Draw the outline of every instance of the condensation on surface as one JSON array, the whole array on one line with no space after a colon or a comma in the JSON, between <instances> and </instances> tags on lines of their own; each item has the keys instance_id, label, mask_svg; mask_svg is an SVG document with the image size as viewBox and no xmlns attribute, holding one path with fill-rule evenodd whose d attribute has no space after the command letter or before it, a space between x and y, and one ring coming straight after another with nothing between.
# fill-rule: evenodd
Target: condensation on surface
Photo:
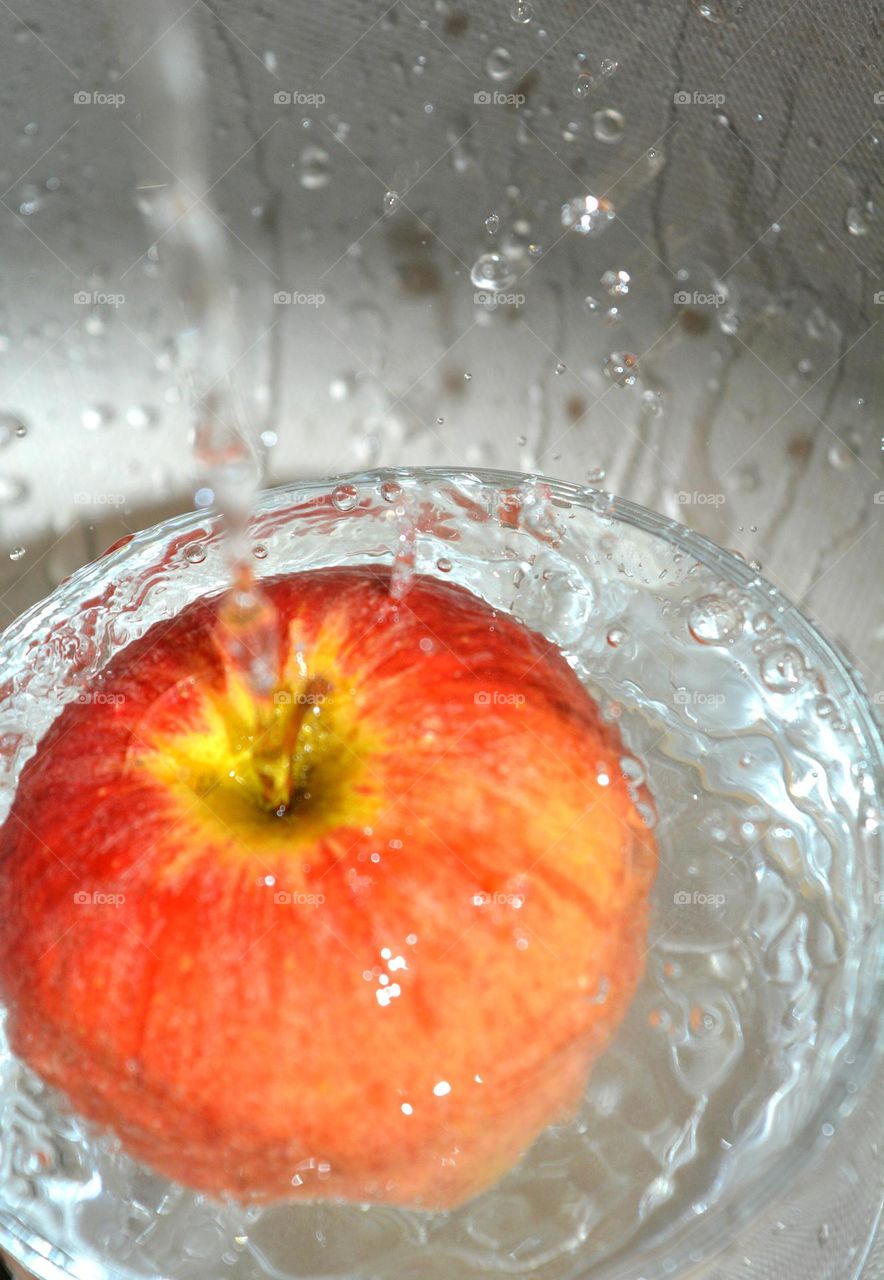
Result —
<instances>
[{"instance_id":1,"label":"condensation on surface","mask_svg":"<svg viewBox=\"0 0 884 1280\"><path fill-rule=\"evenodd\" d=\"M600 1276L664 1275L666 1262L686 1257L691 1223L736 1218L753 1204L780 1157L794 1163L809 1135L834 1134L866 1067L856 1037L872 993L865 933L876 918L871 870L880 854L880 811L859 704L844 676L802 622L762 580L713 555L707 563L625 514L609 493L560 489L524 477L435 479L399 472L266 497L253 526L261 575L353 561L394 562L406 522L412 531L400 589L415 570L459 582L556 641L623 733L631 776L651 789L660 857L646 975L623 1029L595 1068L576 1120L547 1130L519 1165L491 1191L450 1214L319 1204L248 1210L215 1204L147 1173L73 1117L7 1054L2 1060L0 1171L4 1206L37 1237L97 1260L112 1258L114 1276L247 1280L364 1274L380 1277L518 1275L560 1280L597 1267ZM59 667L71 673L61 697L69 699L123 645L226 577L217 531L191 516L158 543L146 535L90 570L53 604L30 616L4 657L4 793L8 803L19 771L59 704ZM93 601L73 615L72 599ZM162 546L176 548L159 569ZM103 607L93 603L113 583Z\"/></svg>"}]
</instances>

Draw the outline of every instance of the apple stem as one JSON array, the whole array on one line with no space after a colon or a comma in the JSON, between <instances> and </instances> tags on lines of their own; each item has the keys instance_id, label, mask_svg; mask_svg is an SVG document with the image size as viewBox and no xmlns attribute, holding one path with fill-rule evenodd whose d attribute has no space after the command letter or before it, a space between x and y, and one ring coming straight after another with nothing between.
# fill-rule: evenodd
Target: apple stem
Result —
<instances>
[{"instance_id":1,"label":"apple stem","mask_svg":"<svg viewBox=\"0 0 884 1280\"><path fill-rule=\"evenodd\" d=\"M259 739L260 749L253 750L253 760L265 805L276 811L288 808L294 798L298 784L298 746L307 713L317 714L331 686L321 677L313 677L308 680L297 695L281 690L274 697L273 720L269 728Z\"/></svg>"}]
</instances>

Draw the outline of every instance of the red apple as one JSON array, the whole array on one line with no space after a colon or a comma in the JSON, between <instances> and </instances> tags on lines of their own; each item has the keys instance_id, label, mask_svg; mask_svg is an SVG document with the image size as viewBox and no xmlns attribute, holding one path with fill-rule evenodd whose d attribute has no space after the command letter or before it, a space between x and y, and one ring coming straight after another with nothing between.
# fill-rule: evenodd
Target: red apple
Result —
<instances>
[{"instance_id":1,"label":"red apple","mask_svg":"<svg viewBox=\"0 0 884 1280\"><path fill-rule=\"evenodd\" d=\"M134 1157L188 1186L245 1199L333 1196L435 1207L453 1205L494 1183L548 1123L564 1119L580 1095L591 1062L620 1022L641 972L654 848L620 769L621 744L556 647L458 587L419 577L404 601L391 600L388 570L358 567L292 575L266 584L279 625L280 683L269 709L248 692L223 655L217 599L202 599L118 653L84 701L64 708L23 772L10 816L0 832L0 980L14 1049L82 1113L116 1132Z\"/></svg>"}]
</instances>

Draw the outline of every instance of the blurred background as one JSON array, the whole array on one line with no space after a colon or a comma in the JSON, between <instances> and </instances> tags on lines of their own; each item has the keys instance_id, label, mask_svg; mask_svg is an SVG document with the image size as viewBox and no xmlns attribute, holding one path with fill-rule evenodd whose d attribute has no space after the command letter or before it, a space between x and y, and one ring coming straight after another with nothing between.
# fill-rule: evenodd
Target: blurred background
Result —
<instances>
[{"instance_id":1,"label":"blurred background","mask_svg":"<svg viewBox=\"0 0 884 1280\"><path fill-rule=\"evenodd\" d=\"M863 0L728 0L607 3L445 0L341 0L324 5L185 0L162 7L21 0L5 6L0 221L6 284L0 327L0 507L3 522L0 602L8 619L123 533L210 499L189 456L190 415L179 377L189 337L170 279L169 238L144 219L159 192L186 190L224 234L240 329L230 356L267 483L388 464L482 465L542 472L614 491L663 512L756 562L854 656L872 693L884 699L884 643L879 590L884 492L881 409L884 87L876 6ZM198 191L180 170L179 125L150 116L182 26L193 24L204 55L206 161Z\"/></svg>"}]
</instances>

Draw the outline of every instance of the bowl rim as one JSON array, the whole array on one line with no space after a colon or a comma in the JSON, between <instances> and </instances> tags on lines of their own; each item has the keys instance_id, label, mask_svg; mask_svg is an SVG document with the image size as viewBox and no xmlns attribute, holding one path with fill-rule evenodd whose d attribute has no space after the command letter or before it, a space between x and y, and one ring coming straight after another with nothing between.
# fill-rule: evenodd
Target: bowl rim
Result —
<instances>
[{"instance_id":1,"label":"bowl rim","mask_svg":"<svg viewBox=\"0 0 884 1280\"><path fill-rule=\"evenodd\" d=\"M825 637L811 617L748 563L703 535L662 514L597 487L578 485L537 473L473 467L410 466L387 467L286 482L260 490L252 507L251 520L267 516L286 502L329 496L342 483L374 489L389 479L433 486L469 481L501 491L542 486L545 497L591 510L597 517L632 526L676 548L750 593L764 592L765 600L787 620L793 636L832 666L853 697L853 719L875 759L872 771L878 790L884 791L884 738L860 673L835 643ZM671 1250L677 1247L687 1266L709 1265L727 1248L732 1234L755 1218L808 1168L814 1152L821 1147L820 1120L836 1110L843 1116L863 1098L875 1068L884 1057L884 965L877 979L879 1013L858 1029L853 1069L862 1086L849 1095L836 1074L828 1082L811 1117L743 1193L738 1210L728 1203L715 1205L692 1221L683 1219L648 1238L647 1248ZM154 543L200 527L206 528L206 541L221 537L224 523L216 507L184 512L146 527L75 572L0 632L0 673L11 648L57 612L59 595L81 594L100 581L112 579L135 554ZM108 1280L90 1259L78 1260L47 1241L32 1237L0 1200L0 1248L41 1280ZM626 1245L591 1266L587 1280L631 1280L636 1266ZM718 1228L722 1218L730 1229L722 1233ZM868 1232L873 1233L876 1219L873 1213Z\"/></svg>"}]
</instances>

